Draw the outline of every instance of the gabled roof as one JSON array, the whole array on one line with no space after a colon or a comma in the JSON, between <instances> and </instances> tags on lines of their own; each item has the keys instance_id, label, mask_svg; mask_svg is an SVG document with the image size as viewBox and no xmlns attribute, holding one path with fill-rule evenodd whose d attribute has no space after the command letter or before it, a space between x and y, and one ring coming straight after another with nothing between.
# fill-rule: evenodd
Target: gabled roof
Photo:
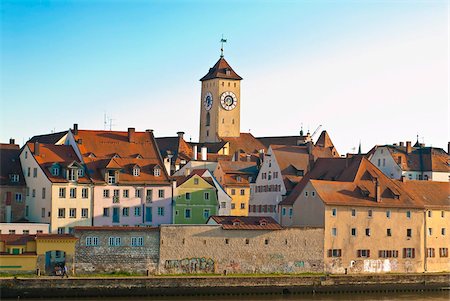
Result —
<instances>
[{"instance_id":1,"label":"gabled roof","mask_svg":"<svg viewBox=\"0 0 450 301\"><path fill-rule=\"evenodd\" d=\"M39 143L39 153L37 156L35 153L35 147L36 143L32 143L28 142L27 145L36 161L39 165L49 180L54 183L65 183L70 182L64 178L62 172L61 172L56 176L51 173L50 167L56 163L57 163L62 167L66 168L74 162L77 162L81 167L82 165L75 152L71 145L63 145L45 144ZM81 177L78 177L78 183L91 183L85 172L85 174Z\"/></svg>"},{"instance_id":2,"label":"gabled roof","mask_svg":"<svg viewBox=\"0 0 450 301\"><path fill-rule=\"evenodd\" d=\"M19 157L20 152L19 145L13 144L0 144L0 185L13 185L22 186L26 185L23 174ZM13 173L19 175L19 182L12 182L10 177Z\"/></svg>"},{"instance_id":3,"label":"gabled roof","mask_svg":"<svg viewBox=\"0 0 450 301\"><path fill-rule=\"evenodd\" d=\"M252 154L257 153L261 150L267 150L266 146L264 145L250 133L240 133L240 137L221 137L222 141L229 142L230 146L229 154L232 155L236 152L244 152L248 154Z\"/></svg>"},{"instance_id":4,"label":"gabled roof","mask_svg":"<svg viewBox=\"0 0 450 301\"><path fill-rule=\"evenodd\" d=\"M61 132L53 133L49 134L39 135L34 136L27 142L33 142L31 143L37 142L45 144L55 144L61 140L62 138L68 134L68 131L63 131Z\"/></svg>"},{"instance_id":5,"label":"gabled roof","mask_svg":"<svg viewBox=\"0 0 450 301\"><path fill-rule=\"evenodd\" d=\"M244 216L219 216L215 215L208 218L207 225L212 221L221 225L224 230L279 230L283 229L281 225L276 222L272 217Z\"/></svg>"},{"instance_id":6,"label":"gabled roof","mask_svg":"<svg viewBox=\"0 0 450 301\"><path fill-rule=\"evenodd\" d=\"M333 147L334 145L331 140L331 139L326 131L325 130L321 132L321 134L315 144L316 146L325 147L323 148Z\"/></svg>"},{"instance_id":7,"label":"gabled roof","mask_svg":"<svg viewBox=\"0 0 450 301\"><path fill-rule=\"evenodd\" d=\"M257 137L256 139L260 141L267 148L271 145L297 145L299 140L303 140L308 136L272 136L268 137Z\"/></svg>"},{"instance_id":8,"label":"gabled roof","mask_svg":"<svg viewBox=\"0 0 450 301\"><path fill-rule=\"evenodd\" d=\"M258 171L257 165L255 162L239 161L219 161L217 169L221 169L224 174L224 176L221 181L223 186L244 186L248 187L251 182L256 178Z\"/></svg>"},{"instance_id":9,"label":"gabled roof","mask_svg":"<svg viewBox=\"0 0 450 301\"><path fill-rule=\"evenodd\" d=\"M405 190L410 194L417 200L421 200L425 208L430 209L437 209L450 210L449 182L424 181L422 180L412 181L406 180L405 182L401 182L401 187Z\"/></svg>"},{"instance_id":10,"label":"gabled roof","mask_svg":"<svg viewBox=\"0 0 450 301\"><path fill-rule=\"evenodd\" d=\"M178 176L172 177L176 182L176 187L179 187L185 183L190 179L194 177L197 177L205 181L213 187L215 188L215 186L213 180L209 177L204 177L197 172L194 172L187 176Z\"/></svg>"},{"instance_id":11,"label":"gabled roof","mask_svg":"<svg viewBox=\"0 0 450 301\"><path fill-rule=\"evenodd\" d=\"M241 78L231 67L225 59L225 58L221 57L212 68L210 68L208 72L205 76L200 79L200 81L203 81L216 78L219 78L235 80L242 80L242 76Z\"/></svg>"}]
</instances>

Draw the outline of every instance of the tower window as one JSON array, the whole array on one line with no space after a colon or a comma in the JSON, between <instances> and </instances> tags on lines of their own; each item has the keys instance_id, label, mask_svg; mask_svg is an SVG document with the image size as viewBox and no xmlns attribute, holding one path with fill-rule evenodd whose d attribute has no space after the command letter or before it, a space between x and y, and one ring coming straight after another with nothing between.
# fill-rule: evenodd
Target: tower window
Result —
<instances>
[{"instance_id":1,"label":"tower window","mask_svg":"<svg viewBox=\"0 0 450 301\"><path fill-rule=\"evenodd\" d=\"M222 124L224 124L224 117L222 120Z\"/></svg>"},{"instance_id":2,"label":"tower window","mask_svg":"<svg viewBox=\"0 0 450 301\"><path fill-rule=\"evenodd\" d=\"M235 124L235 120L233 118L232 120L232 124Z\"/></svg>"},{"instance_id":3,"label":"tower window","mask_svg":"<svg viewBox=\"0 0 450 301\"><path fill-rule=\"evenodd\" d=\"M206 136L209 136L209 130L206 131Z\"/></svg>"},{"instance_id":4,"label":"tower window","mask_svg":"<svg viewBox=\"0 0 450 301\"><path fill-rule=\"evenodd\" d=\"M222 86L224 86L224 82L222 80Z\"/></svg>"},{"instance_id":5,"label":"tower window","mask_svg":"<svg viewBox=\"0 0 450 301\"><path fill-rule=\"evenodd\" d=\"M236 87L236 83L234 83L234 87Z\"/></svg>"},{"instance_id":6,"label":"tower window","mask_svg":"<svg viewBox=\"0 0 450 301\"><path fill-rule=\"evenodd\" d=\"M206 117L206 124L204 125L209 126L210 126L210 114L211 113L207 112Z\"/></svg>"},{"instance_id":7,"label":"tower window","mask_svg":"<svg viewBox=\"0 0 450 301\"><path fill-rule=\"evenodd\" d=\"M228 87L230 87L230 83L228 83Z\"/></svg>"}]
</instances>

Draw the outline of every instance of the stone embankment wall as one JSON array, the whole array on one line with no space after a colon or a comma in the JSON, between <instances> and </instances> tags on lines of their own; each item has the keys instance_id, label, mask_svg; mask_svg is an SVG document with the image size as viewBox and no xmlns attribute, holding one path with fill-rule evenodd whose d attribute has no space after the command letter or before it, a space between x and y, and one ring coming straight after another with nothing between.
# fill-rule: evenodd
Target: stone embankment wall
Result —
<instances>
[{"instance_id":1,"label":"stone embankment wall","mask_svg":"<svg viewBox=\"0 0 450 301\"><path fill-rule=\"evenodd\" d=\"M245 273L286 273L323 272L323 229L315 228L292 228L271 231L265 230L223 230L221 226L211 225L190 226L176 225L165 225L160 228L161 237L160 246L160 257L159 272L163 274L216 273L222 274Z\"/></svg>"},{"instance_id":2,"label":"stone embankment wall","mask_svg":"<svg viewBox=\"0 0 450 301\"><path fill-rule=\"evenodd\" d=\"M49 298L57 296L63 296L67 298L122 296L139 296L204 295L257 294L326 293L357 292L417 291L430 290L444 290L448 287L449 273L441 274L415 274L369 275L314 276L302 277L285 276L281 277L230 277L149 277L127 278L71 278L67 279L55 278L46 278L0 279L0 290L3 298Z\"/></svg>"},{"instance_id":3,"label":"stone embankment wall","mask_svg":"<svg viewBox=\"0 0 450 301\"><path fill-rule=\"evenodd\" d=\"M156 274L159 260L159 228L145 228L123 227L123 229L114 231L103 230L90 230L85 228L81 231L76 231L75 236L79 239L76 244L75 267L75 273L80 274L103 273L118 272L139 273L144 274L148 272L152 274ZM138 243L138 238L142 238L142 246L132 244L132 238L135 238L134 242ZM120 241L119 245L110 245L110 238L113 238L115 243ZM97 238L97 245L92 245L94 236Z\"/></svg>"}]
</instances>

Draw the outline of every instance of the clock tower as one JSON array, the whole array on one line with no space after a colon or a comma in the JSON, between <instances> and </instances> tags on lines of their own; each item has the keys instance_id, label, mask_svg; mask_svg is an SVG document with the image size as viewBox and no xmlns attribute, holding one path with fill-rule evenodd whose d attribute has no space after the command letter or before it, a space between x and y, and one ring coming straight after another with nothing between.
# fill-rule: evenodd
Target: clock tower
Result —
<instances>
[{"instance_id":1,"label":"clock tower","mask_svg":"<svg viewBox=\"0 0 450 301\"><path fill-rule=\"evenodd\" d=\"M231 67L222 55L217 62L209 71L205 76L200 79L202 84L201 89L200 127L199 143L210 142L219 142L221 137L240 137L240 82L242 79Z\"/></svg>"}]
</instances>

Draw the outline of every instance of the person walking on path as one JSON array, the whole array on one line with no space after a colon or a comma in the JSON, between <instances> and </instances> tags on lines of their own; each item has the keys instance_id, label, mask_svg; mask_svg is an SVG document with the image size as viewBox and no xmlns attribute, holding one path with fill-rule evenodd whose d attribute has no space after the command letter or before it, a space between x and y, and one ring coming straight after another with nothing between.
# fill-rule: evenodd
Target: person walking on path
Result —
<instances>
[{"instance_id":1,"label":"person walking on path","mask_svg":"<svg viewBox=\"0 0 450 301\"><path fill-rule=\"evenodd\" d=\"M62 273L62 277L63 279L65 275L68 279L69 278L68 273L68 269L66 265L64 264L63 270Z\"/></svg>"}]
</instances>

